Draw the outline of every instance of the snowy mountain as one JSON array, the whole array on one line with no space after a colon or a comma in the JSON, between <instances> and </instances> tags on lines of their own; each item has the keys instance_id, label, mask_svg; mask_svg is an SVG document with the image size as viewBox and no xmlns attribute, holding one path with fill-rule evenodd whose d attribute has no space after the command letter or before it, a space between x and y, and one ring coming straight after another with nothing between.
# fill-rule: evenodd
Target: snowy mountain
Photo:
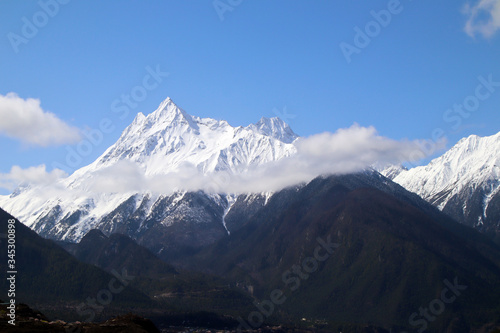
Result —
<instances>
[{"instance_id":1,"label":"snowy mountain","mask_svg":"<svg viewBox=\"0 0 500 333\"><path fill-rule=\"evenodd\" d=\"M407 189L419 195L432 204L461 222L486 232L495 232L499 230L500 222L500 133L487 137L479 137L475 135L464 138L443 155L433 160L427 166L421 166L408 170L399 169L396 173L397 167L386 168L382 173Z\"/></svg>"},{"instance_id":2,"label":"snowy mountain","mask_svg":"<svg viewBox=\"0 0 500 333\"><path fill-rule=\"evenodd\" d=\"M230 175L244 172L250 168L281 159L297 152L293 142L299 137L279 118L263 118L258 122L245 127L232 127L225 121L190 116L168 98L160 104L157 110L146 116L140 112L134 120L123 132L119 139L92 163L76 171L72 175L49 186L19 189L9 196L0 196L0 206L44 237L61 240L78 241L91 229L96 228L106 233L122 232L145 244L155 238L160 246L154 249L159 252L174 244L181 244L194 247L208 243L229 233L225 223L225 217L234 202L241 201L237 206L248 206L265 204L267 194L257 194L240 196L223 194L206 194L200 191L180 190L180 185L189 184L200 175ZM149 181L148 185L157 185L154 191L142 185L145 181ZM217 190L216 182L213 190Z\"/></svg>"},{"instance_id":3,"label":"snowy mountain","mask_svg":"<svg viewBox=\"0 0 500 333\"><path fill-rule=\"evenodd\" d=\"M91 165L78 171L77 175L116 164L119 160L126 160L138 163L144 171L146 175L166 173L177 171L187 163L194 165L200 172L207 173L220 170L241 171L252 165L257 165L281 158L295 152L294 146L290 145L298 136L279 118L263 118L258 122L245 127L232 127L225 120L220 121L208 118L202 118L191 116L174 104L172 99L168 98L160 104L158 109L146 117L142 113L138 114L131 125L127 127L117 142L113 145Z\"/></svg>"}]
</instances>

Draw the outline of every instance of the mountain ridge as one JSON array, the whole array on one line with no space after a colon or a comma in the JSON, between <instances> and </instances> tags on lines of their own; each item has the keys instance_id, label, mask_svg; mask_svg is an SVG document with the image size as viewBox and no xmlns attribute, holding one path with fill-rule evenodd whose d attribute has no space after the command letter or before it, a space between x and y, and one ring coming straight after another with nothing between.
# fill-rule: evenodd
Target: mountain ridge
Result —
<instances>
[{"instance_id":1,"label":"mountain ridge","mask_svg":"<svg viewBox=\"0 0 500 333\"><path fill-rule=\"evenodd\" d=\"M388 176L397 183L420 196L441 210L462 223L488 233L499 233L500 227L500 132L490 136L481 137L474 135L464 138L442 155L434 159L426 165L417 167L407 170L401 170L395 173L393 166L381 172Z\"/></svg>"}]
</instances>

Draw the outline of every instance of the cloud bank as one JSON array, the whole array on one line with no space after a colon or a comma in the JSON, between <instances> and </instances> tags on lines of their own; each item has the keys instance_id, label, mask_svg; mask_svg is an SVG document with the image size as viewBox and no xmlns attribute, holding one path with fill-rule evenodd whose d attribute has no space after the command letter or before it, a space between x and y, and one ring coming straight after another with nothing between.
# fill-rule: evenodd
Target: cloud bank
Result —
<instances>
[{"instance_id":1,"label":"cloud bank","mask_svg":"<svg viewBox=\"0 0 500 333\"><path fill-rule=\"evenodd\" d=\"M0 133L11 138L17 139L24 143L45 147L53 145L57 145L75 143L81 139L80 133L78 129L67 124L52 113L44 111L40 105L40 100L31 98L25 99L20 98L17 94L11 92L6 95L0 95Z\"/></svg>"},{"instance_id":2,"label":"cloud bank","mask_svg":"<svg viewBox=\"0 0 500 333\"><path fill-rule=\"evenodd\" d=\"M47 173L45 164L34 167L30 167L25 170L18 166L13 166L9 173L0 173L0 187L11 191L20 186L29 184L33 186L54 184L58 180L68 176L65 172L59 169L55 169Z\"/></svg>"},{"instance_id":3,"label":"cloud bank","mask_svg":"<svg viewBox=\"0 0 500 333\"><path fill-rule=\"evenodd\" d=\"M464 8L464 12L467 16L467 20L464 29L469 36L474 37L478 34L482 35L485 38L491 38L500 28L500 0L479 0L473 5L467 4Z\"/></svg>"},{"instance_id":4,"label":"cloud bank","mask_svg":"<svg viewBox=\"0 0 500 333\"><path fill-rule=\"evenodd\" d=\"M91 180L90 189L95 192L135 192L148 191L166 194L180 190L193 191L203 190L208 193L242 193L276 191L286 187L312 180L317 176L358 172L375 165L381 166L406 162L414 162L434 152L422 148L428 146L429 142L425 141L399 141L380 136L374 127L361 127L356 124L346 129L341 129L334 133L324 133L311 136L307 138L301 138L296 141L297 153L281 160L252 168L242 174L233 174L225 171L204 175L199 173L194 165L186 164L179 172L162 175L145 175L138 165L129 161L124 161L95 173ZM432 143L436 149L444 148L444 141L439 144Z\"/></svg>"}]
</instances>

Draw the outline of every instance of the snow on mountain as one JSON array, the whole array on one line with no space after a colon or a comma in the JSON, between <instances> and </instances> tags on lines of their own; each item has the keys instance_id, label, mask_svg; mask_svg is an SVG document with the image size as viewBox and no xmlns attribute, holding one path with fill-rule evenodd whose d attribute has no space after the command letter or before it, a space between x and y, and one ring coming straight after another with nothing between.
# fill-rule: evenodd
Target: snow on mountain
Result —
<instances>
[{"instance_id":1,"label":"snow on mountain","mask_svg":"<svg viewBox=\"0 0 500 333\"><path fill-rule=\"evenodd\" d=\"M408 170L407 168L399 164L400 165L391 165L387 167L380 170L380 168L374 168L378 171L383 175L388 178L392 180L402 173Z\"/></svg>"},{"instance_id":2,"label":"snow on mountain","mask_svg":"<svg viewBox=\"0 0 500 333\"><path fill-rule=\"evenodd\" d=\"M180 221L185 224L206 222L213 224L214 233L229 232L224 223L224 218L236 197L223 194L188 193L181 190L174 192L166 189L164 193L153 193L147 190L102 191L94 192L90 185L104 170L114 170L111 179L120 178L126 183L140 182L141 178L182 173L186 168L203 175L222 171L232 174L245 172L249 168L277 160L295 153L296 149L293 143L298 137L280 118L263 118L258 122L245 127L233 127L225 121L191 116L168 98L160 104L157 110L146 116L140 112L134 120L123 132L119 139L91 164L77 170L70 176L51 185L20 189L9 196L0 196L0 206L15 216L43 236L50 238L78 241L92 228L98 228L108 233L122 231L137 239L154 225L158 224L169 228ZM123 163L132 164L138 168L135 172L126 169Z\"/></svg>"},{"instance_id":3,"label":"snow on mountain","mask_svg":"<svg viewBox=\"0 0 500 333\"><path fill-rule=\"evenodd\" d=\"M443 155L431 161L428 165L416 167L409 170L400 170L393 179L408 190L416 193L440 209L464 223L485 231L490 230L498 230L500 219L499 209L500 199L500 132L488 137L481 137L474 135L464 138ZM387 169L383 173L390 177L390 173L395 171L393 167L391 170Z\"/></svg>"},{"instance_id":4,"label":"snow on mountain","mask_svg":"<svg viewBox=\"0 0 500 333\"><path fill-rule=\"evenodd\" d=\"M140 166L145 175L167 174L172 172L176 172L188 165L194 166L198 171L204 174L223 170L235 173L245 171L248 167L267 163L295 153L295 147L291 143L299 137L279 118L263 118L258 122L245 127L232 127L225 121L191 116L174 104L172 99L168 98L162 102L157 110L146 117L140 112L129 127L125 129L118 141L106 150L95 162L75 172L70 178L75 180L87 173L115 165L120 161L124 160L134 162Z\"/></svg>"}]
</instances>

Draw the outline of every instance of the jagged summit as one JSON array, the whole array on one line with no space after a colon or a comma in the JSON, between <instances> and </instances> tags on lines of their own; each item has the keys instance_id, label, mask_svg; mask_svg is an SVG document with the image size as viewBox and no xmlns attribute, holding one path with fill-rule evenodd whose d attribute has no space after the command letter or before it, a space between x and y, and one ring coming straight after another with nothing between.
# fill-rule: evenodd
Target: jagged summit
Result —
<instances>
[{"instance_id":1,"label":"jagged summit","mask_svg":"<svg viewBox=\"0 0 500 333\"><path fill-rule=\"evenodd\" d=\"M122 136L128 136L135 131L145 131L154 127L157 128L166 128L175 126L188 125L192 127L197 128L196 124L192 116L187 113L175 104L169 96L168 98L163 101L156 110L147 115L147 116L140 112L136 116L130 126L128 126L122 134Z\"/></svg>"},{"instance_id":2,"label":"jagged summit","mask_svg":"<svg viewBox=\"0 0 500 333\"><path fill-rule=\"evenodd\" d=\"M147 174L169 173L176 170L187 162L194 166L203 173L225 170L233 172L247 169L250 165L264 163L295 153L295 147L291 144L298 136L292 131L288 125L278 118L263 118L258 122L245 127L232 127L226 121L192 116L177 106L171 99L167 97L155 111L146 116L139 113L132 123L124 131L118 141L93 163L91 169L97 169L110 166L122 160L127 160L140 164Z\"/></svg>"},{"instance_id":3,"label":"jagged summit","mask_svg":"<svg viewBox=\"0 0 500 333\"><path fill-rule=\"evenodd\" d=\"M170 97L167 97L159 106L156 110L147 116L146 118L150 120L154 120L163 123L169 122L184 121L193 122L193 117L188 114L182 109L176 105Z\"/></svg>"},{"instance_id":4,"label":"jagged summit","mask_svg":"<svg viewBox=\"0 0 500 333\"><path fill-rule=\"evenodd\" d=\"M167 106L173 106L177 108L178 108L177 106L170 97L168 97L163 101L161 102L157 110L153 111L156 112L159 110L163 110L167 108L169 107Z\"/></svg>"},{"instance_id":5,"label":"jagged summit","mask_svg":"<svg viewBox=\"0 0 500 333\"><path fill-rule=\"evenodd\" d=\"M292 129L284 121L277 117L270 118L262 117L258 122L249 126L255 126L256 130L261 134L273 137L286 143L291 143L298 138L298 135L294 133Z\"/></svg>"}]
</instances>

